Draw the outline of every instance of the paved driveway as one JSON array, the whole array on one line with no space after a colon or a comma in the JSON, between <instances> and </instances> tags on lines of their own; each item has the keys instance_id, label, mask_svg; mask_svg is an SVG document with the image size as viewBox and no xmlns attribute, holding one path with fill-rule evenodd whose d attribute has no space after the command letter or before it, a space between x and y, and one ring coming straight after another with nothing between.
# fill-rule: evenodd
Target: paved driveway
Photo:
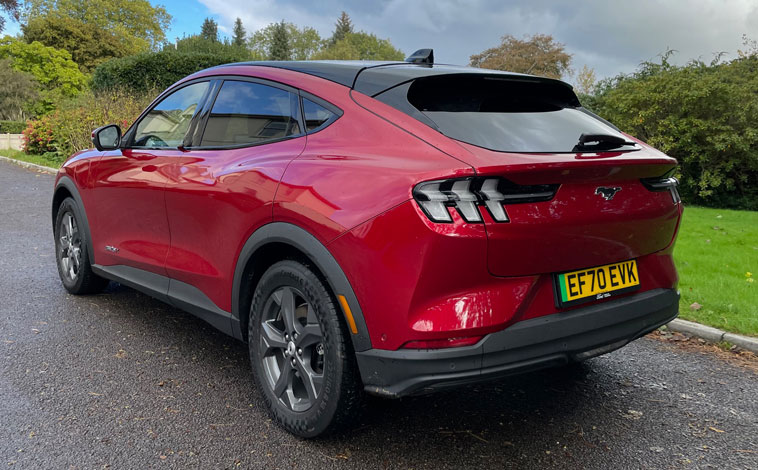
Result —
<instances>
[{"instance_id":1,"label":"paved driveway","mask_svg":"<svg viewBox=\"0 0 758 470\"><path fill-rule=\"evenodd\" d=\"M758 374L748 368L731 364L704 350L689 350L650 337L574 369L539 372L491 384L398 401L371 400L361 425L347 435L315 441L296 440L271 423L252 385L245 345L211 329L199 319L114 283L104 295L72 297L62 289L55 269L49 212L53 177L0 162L0 467L17 468L398 468L433 469L470 467L485 468L653 468L758 468Z\"/></svg>"}]
</instances>

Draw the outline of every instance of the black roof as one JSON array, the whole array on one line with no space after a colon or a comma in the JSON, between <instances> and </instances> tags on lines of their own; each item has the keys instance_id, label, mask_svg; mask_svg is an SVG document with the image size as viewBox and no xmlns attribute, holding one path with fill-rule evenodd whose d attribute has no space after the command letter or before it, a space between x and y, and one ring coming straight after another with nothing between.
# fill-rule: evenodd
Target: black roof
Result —
<instances>
[{"instance_id":1,"label":"black roof","mask_svg":"<svg viewBox=\"0 0 758 470\"><path fill-rule=\"evenodd\" d=\"M260 61L228 64L219 67L245 65L275 67L299 72L320 77L354 89L368 95L373 96L387 89L417 78L435 75L464 74L477 74L498 75L531 80L548 81L560 83L570 88L571 86L562 81L516 73L443 64L414 64L406 62L366 61Z\"/></svg>"}]
</instances>

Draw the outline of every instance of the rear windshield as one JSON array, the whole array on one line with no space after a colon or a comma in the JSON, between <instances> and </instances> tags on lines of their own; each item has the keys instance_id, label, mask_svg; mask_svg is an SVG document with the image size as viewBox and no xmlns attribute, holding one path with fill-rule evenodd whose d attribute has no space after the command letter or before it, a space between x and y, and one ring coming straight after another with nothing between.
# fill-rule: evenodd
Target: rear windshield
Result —
<instances>
[{"instance_id":1,"label":"rear windshield","mask_svg":"<svg viewBox=\"0 0 758 470\"><path fill-rule=\"evenodd\" d=\"M616 129L582 109L573 91L562 83L508 77L500 78L491 76L449 75L419 78L407 87L407 101L414 115L419 112L444 134L454 139L496 151L542 153L571 153L579 151L594 151L591 149L576 150L581 134L606 135L624 138ZM617 150L634 150L635 146L625 145Z\"/></svg>"}]
</instances>

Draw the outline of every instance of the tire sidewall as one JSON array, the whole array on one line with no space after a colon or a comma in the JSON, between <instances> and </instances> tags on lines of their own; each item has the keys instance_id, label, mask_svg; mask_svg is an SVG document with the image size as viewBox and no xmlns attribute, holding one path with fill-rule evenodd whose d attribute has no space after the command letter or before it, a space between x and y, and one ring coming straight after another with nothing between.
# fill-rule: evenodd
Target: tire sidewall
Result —
<instances>
[{"instance_id":1,"label":"tire sidewall","mask_svg":"<svg viewBox=\"0 0 758 470\"><path fill-rule=\"evenodd\" d=\"M57 213L54 227L56 263L60 278L65 288L70 291L76 291L80 290L84 281L84 268L89 265L89 253L88 251L89 243L76 202L71 198L66 198L61 204ZM73 281L68 279L68 276L63 272L60 260L60 238L61 222L66 213L71 213L74 218L77 225L81 242L81 263L77 277Z\"/></svg>"},{"instance_id":2,"label":"tire sidewall","mask_svg":"<svg viewBox=\"0 0 758 470\"><path fill-rule=\"evenodd\" d=\"M320 279L304 265L294 261L283 261L275 264L264 273L254 292L248 326L249 352L255 380L273 418L292 433L302 437L313 437L326 432L337 411L339 404L341 376L343 372L344 359L340 352L345 350L337 343L342 337L339 333L340 324L334 302ZM294 412L281 403L266 380L262 367L259 349L260 328L263 309L272 293L282 286L293 287L300 291L313 308L322 330L325 359L324 370L324 382L321 394L315 404L309 409L303 412Z\"/></svg>"}]
</instances>

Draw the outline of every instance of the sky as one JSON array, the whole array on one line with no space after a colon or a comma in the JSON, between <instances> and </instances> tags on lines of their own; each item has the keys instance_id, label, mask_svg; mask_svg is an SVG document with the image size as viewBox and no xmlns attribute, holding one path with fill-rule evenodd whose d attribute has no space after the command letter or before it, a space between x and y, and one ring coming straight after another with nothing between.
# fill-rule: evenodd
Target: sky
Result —
<instances>
[{"instance_id":1,"label":"sky","mask_svg":"<svg viewBox=\"0 0 758 470\"><path fill-rule=\"evenodd\" d=\"M677 50L673 60L682 63L692 59L711 60L715 53L726 52L726 58L734 58L742 44L742 34L758 40L758 0L567 0L371 0L365 1L329 0L312 1L292 0L151 0L152 4L162 3L173 17L172 25L166 35L168 40L199 32L204 17L213 17L219 24L220 33L229 35L235 18L240 17L249 32L281 20L303 26L313 26L324 38L329 36L341 11L346 11L351 17L356 30L364 30L390 40L407 55L419 48L433 47L436 61L440 63L467 64L470 56L497 45L505 33L520 37L537 33L550 34L573 55L573 68L579 70L584 65L594 68L599 78L632 72L642 61L654 59L668 49ZM17 33L17 25L7 24L9 34Z\"/></svg>"}]
</instances>

